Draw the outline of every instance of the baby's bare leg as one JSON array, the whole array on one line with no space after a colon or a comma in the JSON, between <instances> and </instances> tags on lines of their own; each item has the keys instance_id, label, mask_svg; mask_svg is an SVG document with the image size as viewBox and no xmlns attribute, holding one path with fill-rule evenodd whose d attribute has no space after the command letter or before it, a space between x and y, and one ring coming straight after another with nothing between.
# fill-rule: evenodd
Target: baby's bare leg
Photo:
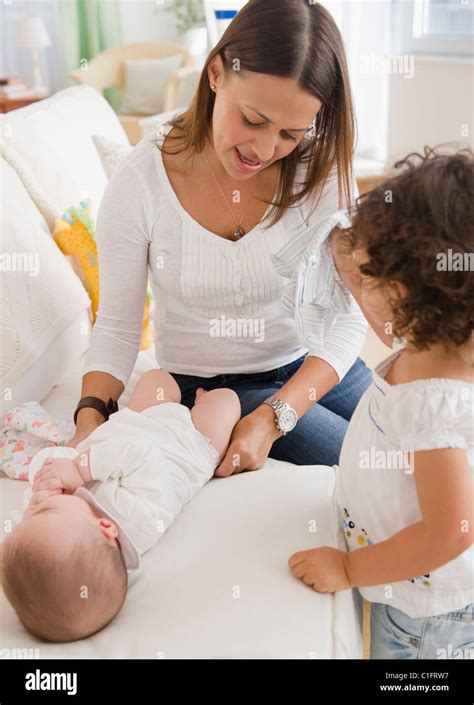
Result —
<instances>
[{"instance_id":1,"label":"baby's bare leg","mask_svg":"<svg viewBox=\"0 0 474 705\"><path fill-rule=\"evenodd\" d=\"M181 394L179 386L173 377L167 371L160 369L156 369L144 373L137 383L129 401L128 407L133 410L139 412L151 406L157 405L166 402L181 403Z\"/></svg>"},{"instance_id":2,"label":"baby's bare leg","mask_svg":"<svg viewBox=\"0 0 474 705\"><path fill-rule=\"evenodd\" d=\"M195 426L202 434L208 438L219 454L220 460L224 457L228 447L232 431L241 416L241 407L239 397L233 390L226 388L220 388L196 395L196 402L191 411L192 419Z\"/></svg>"}]
</instances>

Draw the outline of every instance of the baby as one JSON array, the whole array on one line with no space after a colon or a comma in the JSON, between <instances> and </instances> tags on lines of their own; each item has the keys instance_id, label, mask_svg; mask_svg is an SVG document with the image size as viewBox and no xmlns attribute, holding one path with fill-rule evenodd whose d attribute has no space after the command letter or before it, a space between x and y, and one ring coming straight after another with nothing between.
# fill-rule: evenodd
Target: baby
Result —
<instances>
[{"instance_id":1,"label":"baby","mask_svg":"<svg viewBox=\"0 0 474 705\"><path fill-rule=\"evenodd\" d=\"M212 476L226 452L232 431L242 412L237 393L229 389L198 390L192 411L182 404L179 386L170 374L163 370L150 370L138 381L128 406L113 414L108 421L98 427L75 448L44 448L31 460L30 472L33 489L26 492L30 501L20 522L0 547L3 589L19 618L29 632L46 641L67 642L87 637L105 627L121 609L127 593L127 572L139 569L140 555L154 546L182 509Z\"/></svg>"},{"instance_id":2,"label":"baby","mask_svg":"<svg viewBox=\"0 0 474 705\"><path fill-rule=\"evenodd\" d=\"M358 199L351 227L332 233L334 261L375 331L384 339L393 333L404 345L374 370L372 384L362 397L350 421L341 452L336 491L348 552L326 547L295 553L288 561L294 575L321 593L356 587L371 604L371 658L386 659L472 658L474 653L473 507L474 453L473 402L474 398L473 343L474 156L469 149L450 156L427 151L425 155L410 155L398 165L402 171Z\"/></svg>"}]
</instances>

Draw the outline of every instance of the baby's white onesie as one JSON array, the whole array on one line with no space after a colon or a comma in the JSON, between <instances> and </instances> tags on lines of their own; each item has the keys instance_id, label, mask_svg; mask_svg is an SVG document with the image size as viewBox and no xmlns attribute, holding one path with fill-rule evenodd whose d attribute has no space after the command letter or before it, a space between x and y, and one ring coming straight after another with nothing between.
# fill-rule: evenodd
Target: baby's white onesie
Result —
<instances>
[{"instance_id":1,"label":"baby's white onesie","mask_svg":"<svg viewBox=\"0 0 474 705\"><path fill-rule=\"evenodd\" d=\"M139 556L151 548L179 514L183 507L211 478L219 462L219 454L206 437L197 430L193 423L190 410L182 404L167 402L136 412L127 407L111 415L108 421L100 425L75 448L57 447L42 449L31 461L29 473L30 483L46 457L74 457L88 450L92 481L74 492L98 510L106 513L117 525L122 550L128 570L138 569L140 562ZM25 492L24 509L28 504L31 492L31 487Z\"/></svg>"}]
</instances>

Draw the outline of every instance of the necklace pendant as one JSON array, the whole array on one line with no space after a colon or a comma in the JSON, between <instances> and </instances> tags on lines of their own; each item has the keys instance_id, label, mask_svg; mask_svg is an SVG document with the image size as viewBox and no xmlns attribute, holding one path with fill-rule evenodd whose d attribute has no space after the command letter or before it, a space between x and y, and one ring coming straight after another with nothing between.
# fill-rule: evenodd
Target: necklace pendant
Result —
<instances>
[{"instance_id":1,"label":"necklace pendant","mask_svg":"<svg viewBox=\"0 0 474 705\"><path fill-rule=\"evenodd\" d=\"M234 229L233 234L235 239L238 240L244 235L244 232L240 226L238 226Z\"/></svg>"}]
</instances>

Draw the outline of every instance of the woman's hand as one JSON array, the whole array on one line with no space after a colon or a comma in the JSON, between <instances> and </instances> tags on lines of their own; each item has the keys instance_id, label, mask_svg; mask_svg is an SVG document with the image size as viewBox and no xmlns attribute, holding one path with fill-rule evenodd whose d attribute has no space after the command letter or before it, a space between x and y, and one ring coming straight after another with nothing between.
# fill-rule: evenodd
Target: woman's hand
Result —
<instances>
[{"instance_id":1,"label":"woman's hand","mask_svg":"<svg viewBox=\"0 0 474 705\"><path fill-rule=\"evenodd\" d=\"M79 443L90 435L94 429L101 425L105 420L102 414L93 408L87 407L80 409L80 410L77 416L77 425L75 434L68 442L65 446L76 448Z\"/></svg>"},{"instance_id":2,"label":"woman's hand","mask_svg":"<svg viewBox=\"0 0 474 705\"><path fill-rule=\"evenodd\" d=\"M323 547L295 553L291 556L288 562L294 576L303 580L306 585L311 586L316 592L332 593L351 587L346 567L347 553L343 551L329 547Z\"/></svg>"},{"instance_id":3,"label":"woman's hand","mask_svg":"<svg viewBox=\"0 0 474 705\"><path fill-rule=\"evenodd\" d=\"M66 445L68 447L76 448L79 443L90 435L90 434L97 426L89 429L80 431L76 430L76 434L70 439Z\"/></svg>"},{"instance_id":4,"label":"woman's hand","mask_svg":"<svg viewBox=\"0 0 474 705\"><path fill-rule=\"evenodd\" d=\"M273 409L264 403L254 411L241 419L234 427L227 452L221 463L214 472L215 477L225 477L245 471L261 469L264 465L274 441L283 435L275 426L275 415Z\"/></svg>"}]
</instances>

